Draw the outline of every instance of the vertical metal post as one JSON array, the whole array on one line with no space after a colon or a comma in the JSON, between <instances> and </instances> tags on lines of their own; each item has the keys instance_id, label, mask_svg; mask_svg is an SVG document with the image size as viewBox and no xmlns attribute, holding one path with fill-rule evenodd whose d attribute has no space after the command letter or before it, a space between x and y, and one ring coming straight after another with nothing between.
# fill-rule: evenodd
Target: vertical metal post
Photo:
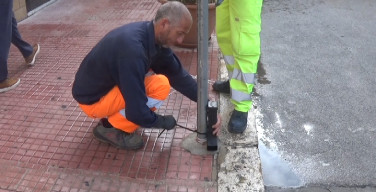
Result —
<instances>
[{"instance_id":1,"label":"vertical metal post","mask_svg":"<svg viewBox=\"0 0 376 192\"><path fill-rule=\"evenodd\" d=\"M198 66L197 70L198 78L198 109L197 107L198 113L197 121L198 129L197 127L199 133L205 133L207 128L206 127L206 108L208 100L208 38L208 0L199 0L198 7L198 39L199 37L198 46ZM206 142L206 136L202 134L197 134L197 142Z\"/></svg>"}]
</instances>

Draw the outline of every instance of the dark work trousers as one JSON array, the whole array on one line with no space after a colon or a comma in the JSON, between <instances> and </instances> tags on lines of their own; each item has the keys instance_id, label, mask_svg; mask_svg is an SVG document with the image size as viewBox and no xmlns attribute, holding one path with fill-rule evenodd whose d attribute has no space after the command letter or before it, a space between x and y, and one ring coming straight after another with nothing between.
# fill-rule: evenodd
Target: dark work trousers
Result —
<instances>
[{"instance_id":1,"label":"dark work trousers","mask_svg":"<svg viewBox=\"0 0 376 192\"><path fill-rule=\"evenodd\" d=\"M33 51L33 47L28 43L23 40L18 30L17 26L17 22L15 18L12 10L13 6L13 0L0 0L0 82L8 78L8 73L7 62L11 43L15 45L19 49L23 56L25 58L31 55Z\"/></svg>"}]
</instances>

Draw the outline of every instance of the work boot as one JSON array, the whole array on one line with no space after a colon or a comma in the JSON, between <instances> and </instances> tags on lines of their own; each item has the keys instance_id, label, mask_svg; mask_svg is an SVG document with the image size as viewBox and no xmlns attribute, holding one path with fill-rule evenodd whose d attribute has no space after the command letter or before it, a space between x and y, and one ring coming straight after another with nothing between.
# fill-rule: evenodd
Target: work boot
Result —
<instances>
[{"instance_id":1,"label":"work boot","mask_svg":"<svg viewBox=\"0 0 376 192\"><path fill-rule=\"evenodd\" d=\"M3 92L9 91L10 90L16 87L20 83L20 79L18 78L8 78L4 80L5 81L0 82L0 93Z\"/></svg>"},{"instance_id":2,"label":"work boot","mask_svg":"<svg viewBox=\"0 0 376 192\"><path fill-rule=\"evenodd\" d=\"M144 144L141 136L134 133L128 133L120 130L113 127L108 128L106 127L100 122L93 130L93 134L96 139L102 142L111 144L117 148L124 149L131 149L133 150L142 148Z\"/></svg>"},{"instance_id":3,"label":"work boot","mask_svg":"<svg viewBox=\"0 0 376 192\"><path fill-rule=\"evenodd\" d=\"M217 92L230 94L230 85L229 80L225 81L216 81L212 86L213 90Z\"/></svg>"},{"instance_id":4,"label":"work boot","mask_svg":"<svg viewBox=\"0 0 376 192\"><path fill-rule=\"evenodd\" d=\"M39 44L35 44L33 47L33 51L31 55L25 58L25 60L26 64L30 65L34 65L36 57L39 53L40 52L40 48Z\"/></svg>"},{"instance_id":5,"label":"work boot","mask_svg":"<svg viewBox=\"0 0 376 192\"><path fill-rule=\"evenodd\" d=\"M229 132L238 134L239 133L243 133L247 126L247 120L248 112L242 112L235 110L234 110L230 118L228 125L228 130Z\"/></svg>"}]
</instances>

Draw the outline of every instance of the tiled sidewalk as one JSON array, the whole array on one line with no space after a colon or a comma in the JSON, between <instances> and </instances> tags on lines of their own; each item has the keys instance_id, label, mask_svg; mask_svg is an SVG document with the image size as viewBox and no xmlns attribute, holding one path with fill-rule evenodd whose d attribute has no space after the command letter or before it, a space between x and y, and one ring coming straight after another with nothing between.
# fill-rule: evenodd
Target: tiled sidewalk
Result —
<instances>
[{"instance_id":1,"label":"tiled sidewalk","mask_svg":"<svg viewBox=\"0 0 376 192\"><path fill-rule=\"evenodd\" d=\"M0 191L140 191L217 191L215 160L213 155L197 156L185 151L180 145L183 139L191 133L180 128L163 133L158 139L159 129L139 129L138 133L142 134L145 142L145 147L137 151L120 150L95 140L92 135L92 130L98 121L87 117L80 109L71 95L71 88L77 68L88 51L110 30L125 23L143 20L151 20L160 4L155 0L58 0L20 23L19 28L24 38L31 43L38 42L41 46L41 51L35 65L31 68L24 65L22 56L16 48L12 45L9 60L9 76L21 77L21 84L15 89L0 95ZM174 90L158 112L162 114L173 114L180 124L195 129L197 118L197 105ZM175 49L186 69L193 75L197 75L197 50L187 49ZM218 62L215 36L209 48L210 66L210 80L216 80Z\"/></svg>"}]
</instances>

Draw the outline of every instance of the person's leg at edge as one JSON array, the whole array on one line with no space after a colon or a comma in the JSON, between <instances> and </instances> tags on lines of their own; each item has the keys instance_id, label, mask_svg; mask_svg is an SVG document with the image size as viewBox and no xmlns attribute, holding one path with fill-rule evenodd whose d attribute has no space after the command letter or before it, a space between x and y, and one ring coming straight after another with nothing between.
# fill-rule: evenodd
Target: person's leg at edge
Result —
<instances>
[{"instance_id":1,"label":"person's leg at edge","mask_svg":"<svg viewBox=\"0 0 376 192\"><path fill-rule=\"evenodd\" d=\"M231 25L231 30L233 35L231 39L234 58L234 66L232 75L230 78L231 100L235 107L230 119L228 127L228 130L233 133L242 133L246 129L248 112L252 106L252 100L251 95L255 81L255 78L257 70L257 65L260 55L260 42L261 18L262 0L248 1L246 0L230 1L230 14L233 19L234 17L233 25Z\"/></svg>"},{"instance_id":2,"label":"person's leg at edge","mask_svg":"<svg viewBox=\"0 0 376 192\"><path fill-rule=\"evenodd\" d=\"M18 30L17 23L17 22L14 16L14 14L12 11L12 41L11 39L12 44L16 46L24 57L26 63L30 65L33 65L35 61L35 59L40 50L39 44L36 44L33 46L32 47L29 43L22 39L22 37Z\"/></svg>"},{"instance_id":3,"label":"person's leg at edge","mask_svg":"<svg viewBox=\"0 0 376 192\"><path fill-rule=\"evenodd\" d=\"M227 70L230 78L233 70L234 59L233 58L231 39L231 20L229 12L229 8L230 1L228 0L224 0L216 9L216 26L217 40L225 61ZM217 81L212 85L213 90L222 93L230 93L230 88L228 79L224 81Z\"/></svg>"},{"instance_id":4,"label":"person's leg at edge","mask_svg":"<svg viewBox=\"0 0 376 192\"><path fill-rule=\"evenodd\" d=\"M0 92L4 92L16 87L19 84L20 80L19 78L8 78L8 64L7 62L11 43L12 33L12 14L13 0L3 0L1 1L0 2Z\"/></svg>"},{"instance_id":5,"label":"person's leg at edge","mask_svg":"<svg viewBox=\"0 0 376 192\"><path fill-rule=\"evenodd\" d=\"M33 48L30 44L23 40L21 35L18 30L16 18L15 19L14 14L12 11L12 41L11 39L12 44L16 46L20 51L24 58L28 57L29 56L33 53Z\"/></svg>"}]
</instances>

